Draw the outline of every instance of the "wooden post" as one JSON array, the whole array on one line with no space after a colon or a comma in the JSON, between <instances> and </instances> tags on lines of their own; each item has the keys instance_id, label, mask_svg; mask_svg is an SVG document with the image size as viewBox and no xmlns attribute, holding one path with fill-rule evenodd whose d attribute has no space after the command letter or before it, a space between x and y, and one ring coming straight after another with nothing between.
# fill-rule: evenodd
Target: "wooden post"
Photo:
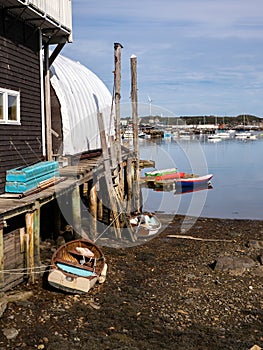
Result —
<instances>
[{"instance_id":1,"label":"wooden post","mask_svg":"<svg viewBox=\"0 0 263 350\"><path fill-rule=\"evenodd\" d=\"M4 243L3 232L3 228L1 228L0 231L0 292L3 289L4 285L4 253Z\"/></svg>"},{"instance_id":2,"label":"wooden post","mask_svg":"<svg viewBox=\"0 0 263 350\"><path fill-rule=\"evenodd\" d=\"M50 80L49 59L49 46L47 43L44 48L44 61L45 65L44 69L45 77L45 108L46 128L46 158L48 161L52 160L52 154L53 156L52 149L52 137L51 128L52 130L51 123L51 107L50 86Z\"/></svg>"},{"instance_id":3,"label":"wooden post","mask_svg":"<svg viewBox=\"0 0 263 350\"><path fill-rule=\"evenodd\" d=\"M116 142L113 137L110 137L109 140L110 150L111 168L115 173L115 174L119 172L119 152L121 152L121 150L118 150L118 147ZM115 183L119 183L120 181L120 177L119 179L118 176L115 179Z\"/></svg>"},{"instance_id":4,"label":"wooden post","mask_svg":"<svg viewBox=\"0 0 263 350\"><path fill-rule=\"evenodd\" d=\"M30 270L30 261L29 244L29 235L30 234L26 233L24 235L24 245L25 261L26 273L26 277L29 278L30 274L29 276Z\"/></svg>"},{"instance_id":5,"label":"wooden post","mask_svg":"<svg viewBox=\"0 0 263 350\"><path fill-rule=\"evenodd\" d=\"M114 59L115 69L114 74L115 100L115 123L116 141L120 143L120 100L121 96L120 92L121 80L121 50L123 47L122 45L118 43L114 43Z\"/></svg>"},{"instance_id":6,"label":"wooden post","mask_svg":"<svg viewBox=\"0 0 263 350\"><path fill-rule=\"evenodd\" d=\"M35 266L40 267L41 260L40 259L40 210L39 203L36 209L33 213L33 224L34 242L34 250L35 262Z\"/></svg>"},{"instance_id":7,"label":"wooden post","mask_svg":"<svg viewBox=\"0 0 263 350\"><path fill-rule=\"evenodd\" d=\"M88 182L85 182L83 185L83 189L82 194L83 196L87 196L88 190Z\"/></svg>"},{"instance_id":8,"label":"wooden post","mask_svg":"<svg viewBox=\"0 0 263 350\"><path fill-rule=\"evenodd\" d=\"M27 240L28 238L26 253L27 257L26 257L28 273L29 281L33 283L34 283L35 279L34 272L34 218L33 220L34 215L33 212L28 212L26 215L26 228Z\"/></svg>"},{"instance_id":9,"label":"wooden post","mask_svg":"<svg viewBox=\"0 0 263 350\"><path fill-rule=\"evenodd\" d=\"M103 194L101 190L101 179L98 179L97 183L96 181L97 198L97 219L102 222L103 218L103 200L102 198Z\"/></svg>"},{"instance_id":10,"label":"wooden post","mask_svg":"<svg viewBox=\"0 0 263 350\"><path fill-rule=\"evenodd\" d=\"M104 220L103 219L103 203L101 198L97 197L97 219L100 221Z\"/></svg>"},{"instance_id":11,"label":"wooden post","mask_svg":"<svg viewBox=\"0 0 263 350\"><path fill-rule=\"evenodd\" d=\"M138 109L137 86L137 57L133 54L130 59L131 65L131 93L132 109L133 131L133 142L135 158L135 171L134 182L135 184L134 189L135 191L134 195L135 199L134 201L135 205L135 212L140 212L140 192L139 181L140 177L139 160L139 152L138 129L139 128L138 121Z\"/></svg>"},{"instance_id":12,"label":"wooden post","mask_svg":"<svg viewBox=\"0 0 263 350\"><path fill-rule=\"evenodd\" d=\"M127 213L129 213L133 210L132 201L133 194L132 193L132 158L128 156L126 164L126 172L127 190Z\"/></svg>"},{"instance_id":13,"label":"wooden post","mask_svg":"<svg viewBox=\"0 0 263 350\"><path fill-rule=\"evenodd\" d=\"M74 235L75 238L81 238L82 227L81 220L81 213L80 196L79 187L80 186L76 185L72 192L72 220Z\"/></svg>"},{"instance_id":14,"label":"wooden post","mask_svg":"<svg viewBox=\"0 0 263 350\"><path fill-rule=\"evenodd\" d=\"M89 195L89 204L90 218L90 233L93 239L93 241L95 241L97 232L97 196L96 185L92 184L90 188Z\"/></svg>"},{"instance_id":15,"label":"wooden post","mask_svg":"<svg viewBox=\"0 0 263 350\"><path fill-rule=\"evenodd\" d=\"M100 137L102 147L102 151L104 163L105 176L106 188L109 197L109 201L111 208L110 208L112 212L114 221L115 221L114 227L116 236L116 238L121 238L120 227L120 223L118 213L116 199L117 201L116 194L115 192L114 194L110 164L109 153L107 144L105 131L102 112L97 114Z\"/></svg>"},{"instance_id":16,"label":"wooden post","mask_svg":"<svg viewBox=\"0 0 263 350\"><path fill-rule=\"evenodd\" d=\"M115 105L115 125L116 139L117 153L117 157L119 165L119 182L118 186L119 188L119 192L121 196L121 199L123 199L124 193L123 195L124 190L123 169L122 160L121 143L120 120L120 115L121 83L121 49L124 47L119 43L114 43L114 60L115 66L114 75Z\"/></svg>"}]
</instances>

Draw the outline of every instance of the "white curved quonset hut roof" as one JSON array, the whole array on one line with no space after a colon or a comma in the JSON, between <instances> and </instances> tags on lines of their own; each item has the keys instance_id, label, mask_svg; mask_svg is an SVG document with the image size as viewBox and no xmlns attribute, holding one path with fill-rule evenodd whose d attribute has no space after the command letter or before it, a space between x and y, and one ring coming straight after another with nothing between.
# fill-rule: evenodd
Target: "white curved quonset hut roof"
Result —
<instances>
[{"instance_id":1,"label":"white curved quonset hut roof","mask_svg":"<svg viewBox=\"0 0 263 350\"><path fill-rule=\"evenodd\" d=\"M98 124L97 119L97 112L99 107L99 112L103 113L105 130L107 135L113 133L113 117L111 117L111 111L112 97L109 91L102 81L97 76L84 66L63 56L59 55L51 66L51 83L59 100L61 107L63 138L63 155L72 155L95 149L101 148Z\"/></svg>"}]
</instances>

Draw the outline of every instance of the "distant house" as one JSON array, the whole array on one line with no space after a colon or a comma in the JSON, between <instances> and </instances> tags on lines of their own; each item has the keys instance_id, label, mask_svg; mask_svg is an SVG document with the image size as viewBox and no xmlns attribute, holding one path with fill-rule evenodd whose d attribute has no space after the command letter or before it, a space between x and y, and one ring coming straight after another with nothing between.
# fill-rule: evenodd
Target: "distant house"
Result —
<instances>
[{"instance_id":1,"label":"distant house","mask_svg":"<svg viewBox=\"0 0 263 350\"><path fill-rule=\"evenodd\" d=\"M6 170L16 167L25 166L41 160L47 156L46 147L50 132L46 127L47 123L48 109L44 95L48 93L48 85L46 75L48 78L48 68L66 42L71 40L72 17L71 0L54 0L50 1L40 0L0 0L0 122L0 193L4 192ZM49 45L56 45L53 56L48 57ZM45 61L43 64L42 48L45 52Z\"/></svg>"}]
</instances>

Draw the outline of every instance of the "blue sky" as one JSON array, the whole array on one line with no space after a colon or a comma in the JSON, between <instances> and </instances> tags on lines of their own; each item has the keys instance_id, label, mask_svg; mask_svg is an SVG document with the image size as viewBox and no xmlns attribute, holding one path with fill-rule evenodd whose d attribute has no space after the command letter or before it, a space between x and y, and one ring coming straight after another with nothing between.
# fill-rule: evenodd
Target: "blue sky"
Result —
<instances>
[{"instance_id":1,"label":"blue sky","mask_svg":"<svg viewBox=\"0 0 263 350\"><path fill-rule=\"evenodd\" d=\"M148 114L148 95L152 99L152 114L174 115L178 116L187 115L236 115L247 113L263 117L263 0L257 0L139 0L128 1L122 0L73 0L73 43L65 45L62 54L81 63L97 74L111 91L113 86L114 52L114 42L122 43L122 104L129 103L130 89L130 57L133 53L137 56L138 84L138 98L140 105L146 105L144 114Z\"/></svg>"}]
</instances>

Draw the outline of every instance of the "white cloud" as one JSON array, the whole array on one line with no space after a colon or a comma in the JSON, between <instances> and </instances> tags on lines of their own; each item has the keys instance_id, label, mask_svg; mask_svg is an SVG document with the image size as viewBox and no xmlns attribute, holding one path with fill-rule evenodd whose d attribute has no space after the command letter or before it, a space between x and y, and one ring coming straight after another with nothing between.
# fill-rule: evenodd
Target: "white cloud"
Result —
<instances>
[{"instance_id":1,"label":"white cloud","mask_svg":"<svg viewBox=\"0 0 263 350\"><path fill-rule=\"evenodd\" d=\"M97 74L111 90L113 79L112 75L113 65L113 42L120 42L124 47L122 51L122 98L129 102L130 86L130 56L133 52L138 58L138 76L139 92L146 101L148 93L158 103L181 114L207 113L212 114L227 114L228 110L240 114L245 108L250 109L250 113L260 115L263 109L261 105L261 88L263 80L263 67L262 63L263 49L263 19L261 15L263 8L263 0L223 0L219 1L203 0L136 0L130 1L110 0L93 1L73 0L73 43L66 46L63 53L71 58L79 61Z\"/></svg>"}]
</instances>

